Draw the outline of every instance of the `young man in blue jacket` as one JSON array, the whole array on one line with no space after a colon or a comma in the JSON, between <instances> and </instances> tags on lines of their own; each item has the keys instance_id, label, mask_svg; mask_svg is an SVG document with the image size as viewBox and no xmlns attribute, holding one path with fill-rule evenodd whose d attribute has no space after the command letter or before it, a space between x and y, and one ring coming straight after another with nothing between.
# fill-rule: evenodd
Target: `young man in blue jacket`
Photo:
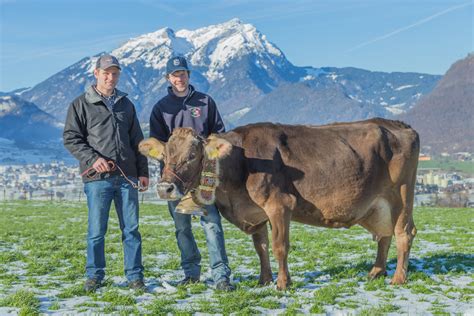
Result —
<instances>
[{"instance_id":1,"label":"young man in blue jacket","mask_svg":"<svg viewBox=\"0 0 474 316\"><path fill-rule=\"evenodd\" d=\"M225 127L214 101L209 95L196 91L189 81L190 70L184 57L180 56L174 56L167 62L166 71L166 78L170 84L167 95L158 101L154 107L150 119L150 136L162 141L167 142L173 130L179 127L191 127L200 135L206 137L212 133L220 133L225 132ZM213 279L218 290L229 291L234 290L234 286L230 282L231 271L228 265L228 261L225 249L224 238L220 215L215 205L206 206L207 215L201 216L201 224L205 232ZM201 270L200 262L201 256L193 235L190 215L177 213L175 210L180 201L169 201L168 207L175 224L177 242L181 253L181 263L185 276L178 284L182 285L199 282Z\"/></svg>"}]
</instances>

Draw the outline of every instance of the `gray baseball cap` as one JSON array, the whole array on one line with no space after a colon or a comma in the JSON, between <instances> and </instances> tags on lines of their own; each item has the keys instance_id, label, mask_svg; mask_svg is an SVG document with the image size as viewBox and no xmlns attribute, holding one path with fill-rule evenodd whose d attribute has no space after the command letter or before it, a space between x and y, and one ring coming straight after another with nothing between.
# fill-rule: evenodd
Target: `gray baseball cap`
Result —
<instances>
[{"instance_id":1,"label":"gray baseball cap","mask_svg":"<svg viewBox=\"0 0 474 316\"><path fill-rule=\"evenodd\" d=\"M110 67L114 66L121 70L121 68L118 61L116 57L112 56L113 55L105 54L107 55L103 55L98 58L96 64L96 69L102 69L104 70Z\"/></svg>"}]
</instances>

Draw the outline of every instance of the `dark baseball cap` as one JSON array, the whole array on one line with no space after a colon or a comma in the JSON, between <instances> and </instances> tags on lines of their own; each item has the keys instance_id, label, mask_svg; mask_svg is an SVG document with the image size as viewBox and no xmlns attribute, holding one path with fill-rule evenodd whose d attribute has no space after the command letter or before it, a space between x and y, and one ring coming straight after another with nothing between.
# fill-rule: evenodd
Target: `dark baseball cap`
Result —
<instances>
[{"instance_id":1,"label":"dark baseball cap","mask_svg":"<svg viewBox=\"0 0 474 316\"><path fill-rule=\"evenodd\" d=\"M168 61L166 67L166 73L167 75L180 70L190 71L187 62L185 58L181 56L172 56Z\"/></svg>"},{"instance_id":2,"label":"dark baseball cap","mask_svg":"<svg viewBox=\"0 0 474 316\"><path fill-rule=\"evenodd\" d=\"M118 61L116 57L115 57L111 55L107 54L99 57L96 63L96 69L102 69L104 70L108 68L113 66L116 67L121 70L121 68Z\"/></svg>"}]
</instances>

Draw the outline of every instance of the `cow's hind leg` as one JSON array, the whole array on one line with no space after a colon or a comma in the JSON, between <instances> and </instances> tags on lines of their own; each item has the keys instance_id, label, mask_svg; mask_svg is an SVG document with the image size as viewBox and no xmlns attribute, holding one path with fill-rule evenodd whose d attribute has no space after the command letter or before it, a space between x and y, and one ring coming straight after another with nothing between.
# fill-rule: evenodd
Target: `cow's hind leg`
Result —
<instances>
[{"instance_id":1,"label":"cow's hind leg","mask_svg":"<svg viewBox=\"0 0 474 316\"><path fill-rule=\"evenodd\" d=\"M378 240L377 257L375 263L368 276L371 280L379 277L387 275L386 270L386 265L388 253L391 244L392 236L382 237Z\"/></svg>"},{"instance_id":2,"label":"cow's hind leg","mask_svg":"<svg viewBox=\"0 0 474 316\"><path fill-rule=\"evenodd\" d=\"M272 273L270 264L268 244L269 244L268 235L267 225L266 224L256 231L256 232L252 234L253 243L260 260L260 271L259 284L264 285L273 282Z\"/></svg>"},{"instance_id":3,"label":"cow's hind leg","mask_svg":"<svg viewBox=\"0 0 474 316\"><path fill-rule=\"evenodd\" d=\"M277 285L277 289L281 290L285 290L291 283L288 267L289 236L289 231L291 215L290 211L284 207L279 202L275 203L279 205L272 209L272 211L267 212L271 223L272 231L272 245L273 253L278 263L279 267Z\"/></svg>"},{"instance_id":4,"label":"cow's hind leg","mask_svg":"<svg viewBox=\"0 0 474 316\"><path fill-rule=\"evenodd\" d=\"M289 236L290 217L290 213L286 211L286 214L283 214L284 219L278 219L277 222L272 221L272 247L274 255L278 263L279 267L277 285L278 290L284 290L291 284L291 280L288 267Z\"/></svg>"},{"instance_id":5,"label":"cow's hind leg","mask_svg":"<svg viewBox=\"0 0 474 316\"><path fill-rule=\"evenodd\" d=\"M401 186L400 191L402 199L403 207L395 225L395 233L397 252L397 265L395 273L390 284L402 284L406 282L407 278L408 263L409 255L413 240L416 234L416 228L414 224L412 213L413 209L413 189L409 185L405 184Z\"/></svg>"}]
</instances>

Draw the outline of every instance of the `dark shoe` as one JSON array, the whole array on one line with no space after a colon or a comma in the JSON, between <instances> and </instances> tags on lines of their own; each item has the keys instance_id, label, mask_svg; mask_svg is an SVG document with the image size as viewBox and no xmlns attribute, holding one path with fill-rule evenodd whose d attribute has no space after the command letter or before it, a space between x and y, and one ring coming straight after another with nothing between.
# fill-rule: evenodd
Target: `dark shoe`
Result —
<instances>
[{"instance_id":1,"label":"dark shoe","mask_svg":"<svg viewBox=\"0 0 474 316\"><path fill-rule=\"evenodd\" d=\"M90 278L86 280L84 286L84 290L86 293L90 293L95 292L98 288L102 286L102 282L99 280L95 278Z\"/></svg>"},{"instance_id":2,"label":"dark shoe","mask_svg":"<svg viewBox=\"0 0 474 316\"><path fill-rule=\"evenodd\" d=\"M216 290L230 292L228 291L233 291L235 290L235 286L230 283L229 280L225 279L224 280L218 281L216 285Z\"/></svg>"},{"instance_id":3,"label":"dark shoe","mask_svg":"<svg viewBox=\"0 0 474 316\"><path fill-rule=\"evenodd\" d=\"M192 284L199 283L200 281L201 280L197 277L185 277L185 278L179 281L178 280L177 286L184 286Z\"/></svg>"},{"instance_id":4,"label":"dark shoe","mask_svg":"<svg viewBox=\"0 0 474 316\"><path fill-rule=\"evenodd\" d=\"M143 280L141 279L136 279L138 280L131 281L128 283L128 287L133 290L139 290L146 291L146 287Z\"/></svg>"}]
</instances>

